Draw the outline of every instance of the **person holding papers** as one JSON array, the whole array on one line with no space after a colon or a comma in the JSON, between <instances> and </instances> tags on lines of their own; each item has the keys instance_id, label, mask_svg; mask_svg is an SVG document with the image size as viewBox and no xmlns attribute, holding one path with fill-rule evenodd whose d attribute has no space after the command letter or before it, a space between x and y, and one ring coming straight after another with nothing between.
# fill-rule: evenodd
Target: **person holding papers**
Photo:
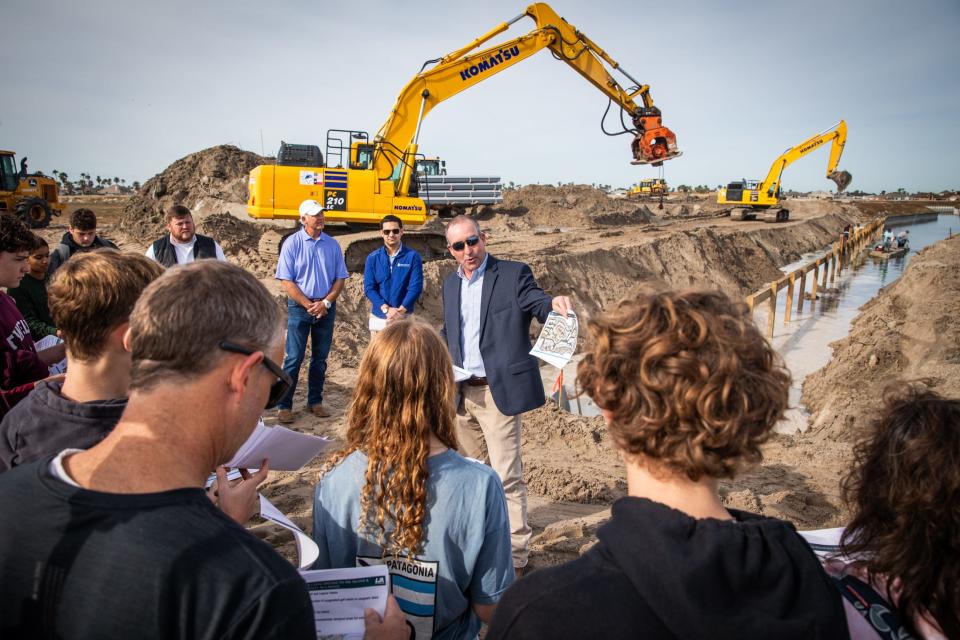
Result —
<instances>
[{"instance_id":1,"label":"person holding papers","mask_svg":"<svg viewBox=\"0 0 960 640\"><path fill-rule=\"evenodd\" d=\"M698 638L804 640L847 640L847 628L838 595L810 547L789 523L724 507L718 492L720 480L733 478L744 464L759 461L762 447L787 407L791 375L756 327L745 305L719 292L684 291L656 292L647 289L590 321L593 348L579 364L578 377L584 390L601 408L611 440L625 462L628 495L613 503L611 520L597 530L598 543L571 563L535 571L512 587L499 605L487 634L487 640L548 638L663 639Z\"/></svg>"},{"instance_id":2,"label":"person holding papers","mask_svg":"<svg viewBox=\"0 0 960 640\"><path fill-rule=\"evenodd\" d=\"M333 456L315 491L313 535L321 551L314 568L323 569L386 563L392 576L393 592L416 631L416 638L475 639L483 621L488 621L498 600L514 579L507 511L501 483L493 469L457 454L452 363L438 332L421 321L410 319L391 323L375 335L362 360L349 414L345 449Z\"/></svg>"},{"instance_id":3,"label":"person holding papers","mask_svg":"<svg viewBox=\"0 0 960 640\"><path fill-rule=\"evenodd\" d=\"M403 228L402 219L392 214L384 217L380 223L384 246L372 252L366 259L364 273L364 291L371 304L369 327L372 333L381 330L386 324L402 318L413 312L415 304L423 290L423 275L422 258L416 251L402 244Z\"/></svg>"},{"instance_id":4,"label":"person holding papers","mask_svg":"<svg viewBox=\"0 0 960 640\"><path fill-rule=\"evenodd\" d=\"M9 295L0 292L0 415L4 414L32 391L37 381L45 379L49 376L49 366L63 359L65 352L62 344L38 352L27 323L14 301ZM27 260L36 243L35 237L21 220L12 214L0 212L0 287L11 288L18 286L29 268Z\"/></svg>"},{"instance_id":5,"label":"person holding papers","mask_svg":"<svg viewBox=\"0 0 960 640\"><path fill-rule=\"evenodd\" d=\"M462 215L452 219L446 230L447 248L459 264L458 270L445 278L442 285L443 331L453 363L471 374L459 387L459 405L457 409L457 436L463 456L480 459L487 458L503 484L508 502L514 565L519 576L526 570L531 529L527 520L527 495L521 459L521 414L544 405L545 395L537 359L529 353L531 349L529 330L532 317L545 322L551 310L564 316L574 308L567 296L550 297L538 285L529 266L519 262L498 259L485 251L486 236L473 218Z\"/></svg>"},{"instance_id":6,"label":"person holding papers","mask_svg":"<svg viewBox=\"0 0 960 640\"><path fill-rule=\"evenodd\" d=\"M86 451L67 449L0 475L0 638L315 638L313 611L305 583L288 561L214 507L202 488L209 473L231 458L253 429L262 410L284 390L275 373L282 343L280 311L270 293L250 273L230 264L209 259L170 269L148 286L134 307L123 343L132 351L129 401L120 422L102 441ZM243 480L235 493L220 487L221 508L226 499L250 500L238 490L252 481Z\"/></svg>"}]
</instances>

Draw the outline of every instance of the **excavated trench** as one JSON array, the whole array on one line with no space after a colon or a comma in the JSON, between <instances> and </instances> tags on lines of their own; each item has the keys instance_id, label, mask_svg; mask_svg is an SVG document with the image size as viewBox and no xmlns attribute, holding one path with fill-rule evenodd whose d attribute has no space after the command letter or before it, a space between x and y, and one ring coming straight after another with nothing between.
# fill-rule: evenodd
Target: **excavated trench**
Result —
<instances>
[{"instance_id":1,"label":"excavated trench","mask_svg":"<svg viewBox=\"0 0 960 640\"><path fill-rule=\"evenodd\" d=\"M637 228L626 227L615 245L607 241L595 244L582 237L582 233L556 234L549 248L535 249L507 234L494 236L488 245L489 252L502 258L523 260L529 264L542 287L552 294L566 294L572 297L583 319L600 309L609 306L643 285L650 283L674 287L716 287L735 297L743 297L781 275L779 268L805 253L822 248L834 240L853 216L847 211L840 210L812 219L784 225L758 225L746 229L708 226L683 231L643 233ZM377 236L349 242L345 254L351 275L339 303L333 358L339 358L342 366L355 366L369 339L367 320L369 308L363 293L362 265L368 253L383 244ZM441 283L444 277L456 268L456 262L446 252L442 235L411 234L403 240L424 255L424 292L417 308L417 314L438 327L441 323ZM581 322L581 339L585 334L585 322ZM534 322L533 334L540 329Z\"/></svg>"}]
</instances>

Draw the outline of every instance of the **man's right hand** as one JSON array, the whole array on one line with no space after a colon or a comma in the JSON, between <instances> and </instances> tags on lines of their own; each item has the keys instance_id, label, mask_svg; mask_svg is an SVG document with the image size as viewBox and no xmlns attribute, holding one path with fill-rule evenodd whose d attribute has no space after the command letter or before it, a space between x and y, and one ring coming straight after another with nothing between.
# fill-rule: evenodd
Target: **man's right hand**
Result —
<instances>
[{"instance_id":1,"label":"man's right hand","mask_svg":"<svg viewBox=\"0 0 960 640\"><path fill-rule=\"evenodd\" d=\"M310 315L318 318L322 318L326 315L328 311L322 300L312 302L309 306L306 307L307 311Z\"/></svg>"},{"instance_id":2,"label":"man's right hand","mask_svg":"<svg viewBox=\"0 0 960 640\"><path fill-rule=\"evenodd\" d=\"M364 640L408 640L411 636L411 630L402 611L393 595L388 595L384 616L382 620L377 612L373 609L367 608L364 613L365 627Z\"/></svg>"},{"instance_id":3,"label":"man's right hand","mask_svg":"<svg viewBox=\"0 0 960 640\"><path fill-rule=\"evenodd\" d=\"M239 524L243 525L255 514L259 512L259 499L258 488L266 479L269 472L268 460L264 459L259 470L255 474L251 474L245 469L240 469L241 478L232 482L228 481L226 467L221 466L217 468L216 473L217 479L214 485L211 498L220 509L229 517Z\"/></svg>"}]
</instances>

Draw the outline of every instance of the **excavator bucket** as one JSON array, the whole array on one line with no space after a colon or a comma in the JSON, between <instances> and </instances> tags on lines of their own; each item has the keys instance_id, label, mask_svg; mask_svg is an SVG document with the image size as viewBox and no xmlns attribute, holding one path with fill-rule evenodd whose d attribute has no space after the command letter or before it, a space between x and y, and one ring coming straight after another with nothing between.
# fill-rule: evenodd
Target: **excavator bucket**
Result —
<instances>
[{"instance_id":1,"label":"excavator bucket","mask_svg":"<svg viewBox=\"0 0 960 640\"><path fill-rule=\"evenodd\" d=\"M836 183L838 188L838 193L843 192L852 181L852 175L848 172L844 170L837 170L828 174L827 177Z\"/></svg>"},{"instance_id":2,"label":"excavator bucket","mask_svg":"<svg viewBox=\"0 0 960 640\"><path fill-rule=\"evenodd\" d=\"M639 110L633 119L634 124L637 128L638 132L633 141L631 147L634 158L631 164L651 164L659 167L665 161L679 156L683 153L677 149L676 136L671 130L663 126L659 109L655 107L646 107Z\"/></svg>"}]
</instances>

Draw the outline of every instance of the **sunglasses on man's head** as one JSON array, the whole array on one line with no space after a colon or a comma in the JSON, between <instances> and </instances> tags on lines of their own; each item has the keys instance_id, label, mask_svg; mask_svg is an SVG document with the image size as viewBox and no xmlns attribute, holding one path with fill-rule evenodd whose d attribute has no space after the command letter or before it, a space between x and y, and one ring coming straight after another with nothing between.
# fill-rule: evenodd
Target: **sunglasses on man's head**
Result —
<instances>
[{"instance_id":1,"label":"sunglasses on man's head","mask_svg":"<svg viewBox=\"0 0 960 640\"><path fill-rule=\"evenodd\" d=\"M386 236L391 235L397 235L401 234L402 230L403 229L382 229L382 234Z\"/></svg>"},{"instance_id":2,"label":"sunglasses on man's head","mask_svg":"<svg viewBox=\"0 0 960 640\"><path fill-rule=\"evenodd\" d=\"M265 354L262 363L278 380L271 385L269 396L266 404L265 409L269 409L274 408L293 383L292 379L284 372L282 368L270 359ZM223 350L230 352L248 356L258 352L258 351L247 348L228 341L220 341L217 346Z\"/></svg>"},{"instance_id":3,"label":"sunglasses on man's head","mask_svg":"<svg viewBox=\"0 0 960 640\"><path fill-rule=\"evenodd\" d=\"M465 246L473 247L479 243L480 239L479 235L473 235L468 237L465 241L461 241L455 242L449 245L449 248L459 252L464 250Z\"/></svg>"}]
</instances>

